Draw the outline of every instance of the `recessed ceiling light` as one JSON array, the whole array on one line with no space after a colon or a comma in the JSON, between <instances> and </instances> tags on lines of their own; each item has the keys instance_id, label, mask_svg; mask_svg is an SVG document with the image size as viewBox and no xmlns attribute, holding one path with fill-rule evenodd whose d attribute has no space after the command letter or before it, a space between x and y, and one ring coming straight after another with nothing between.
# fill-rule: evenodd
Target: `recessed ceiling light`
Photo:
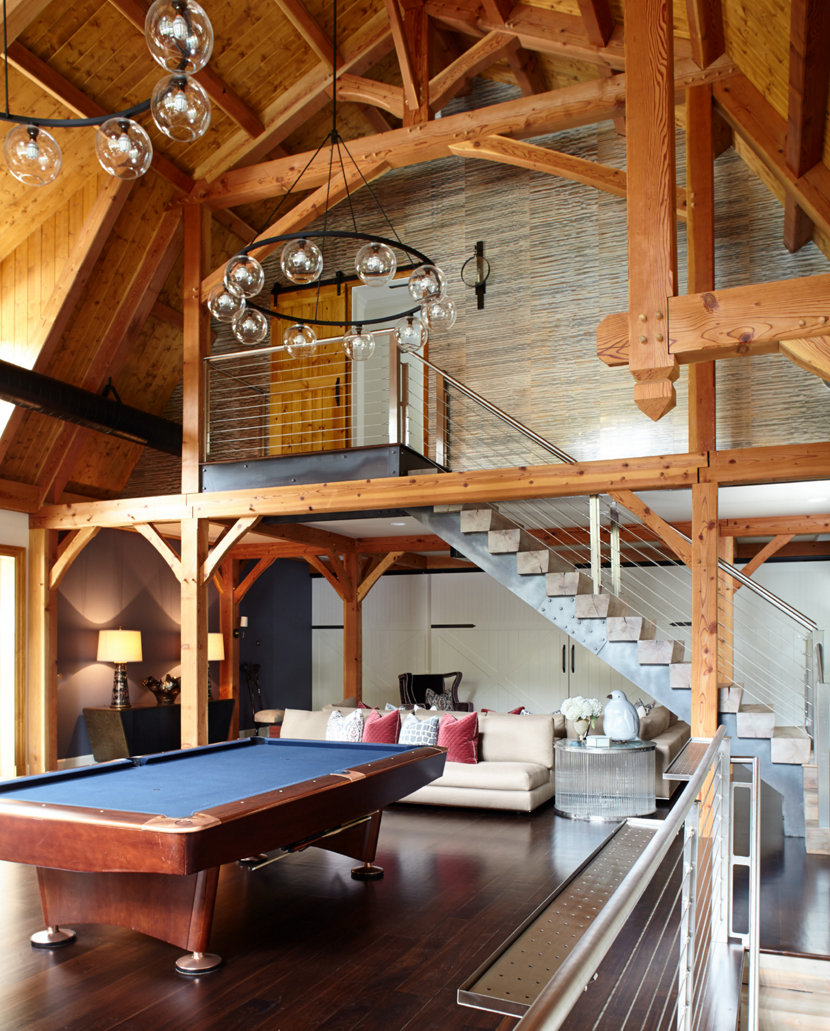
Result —
<instances>
[{"instance_id":1,"label":"recessed ceiling light","mask_svg":"<svg viewBox=\"0 0 830 1031\"><path fill-rule=\"evenodd\" d=\"M392 526L404 526L406 525L405 521L391 521L390 524Z\"/></svg>"}]
</instances>

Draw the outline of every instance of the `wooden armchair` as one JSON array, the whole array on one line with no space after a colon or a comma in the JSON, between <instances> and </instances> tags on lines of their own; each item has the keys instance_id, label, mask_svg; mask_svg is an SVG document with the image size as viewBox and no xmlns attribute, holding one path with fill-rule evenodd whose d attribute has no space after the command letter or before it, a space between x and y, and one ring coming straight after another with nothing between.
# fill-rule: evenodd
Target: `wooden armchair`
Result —
<instances>
[{"instance_id":1,"label":"wooden armchair","mask_svg":"<svg viewBox=\"0 0 830 1031\"><path fill-rule=\"evenodd\" d=\"M462 678L462 672L457 671L443 674L416 674L409 672L399 674L400 696L401 704L427 706L426 695L428 689L439 695L449 695L451 699L450 708L457 711L471 711L473 707L471 702L462 702L458 700L457 690Z\"/></svg>"}]
</instances>

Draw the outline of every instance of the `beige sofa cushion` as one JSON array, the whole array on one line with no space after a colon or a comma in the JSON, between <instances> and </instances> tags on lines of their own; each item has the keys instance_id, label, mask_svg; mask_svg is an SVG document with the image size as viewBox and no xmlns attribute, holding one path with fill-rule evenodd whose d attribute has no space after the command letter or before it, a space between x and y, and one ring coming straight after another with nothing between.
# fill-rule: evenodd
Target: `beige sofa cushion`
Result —
<instances>
[{"instance_id":1,"label":"beige sofa cushion","mask_svg":"<svg viewBox=\"0 0 830 1031\"><path fill-rule=\"evenodd\" d=\"M484 761L477 764L468 764L447 762L441 777L431 783L437 786L460 788L475 788L485 790L505 790L530 791L548 783L550 779L550 770L545 766L531 762L488 762Z\"/></svg>"},{"instance_id":2,"label":"beige sofa cushion","mask_svg":"<svg viewBox=\"0 0 830 1031\"><path fill-rule=\"evenodd\" d=\"M289 708L285 710L281 731L281 737L285 738L309 740L324 740L329 717L331 710L298 710ZM342 710L344 716L348 715L351 710L344 709Z\"/></svg>"},{"instance_id":3,"label":"beige sofa cushion","mask_svg":"<svg viewBox=\"0 0 830 1031\"><path fill-rule=\"evenodd\" d=\"M664 706L655 704L646 715L640 718L640 725L639 736L641 740L648 741L652 740L665 732L676 719L673 713Z\"/></svg>"},{"instance_id":4,"label":"beige sofa cushion","mask_svg":"<svg viewBox=\"0 0 830 1031\"><path fill-rule=\"evenodd\" d=\"M480 735L479 757L481 762L517 763L533 763L551 769L554 764L554 722L551 714L517 715L488 712L481 714L479 719Z\"/></svg>"}]
</instances>

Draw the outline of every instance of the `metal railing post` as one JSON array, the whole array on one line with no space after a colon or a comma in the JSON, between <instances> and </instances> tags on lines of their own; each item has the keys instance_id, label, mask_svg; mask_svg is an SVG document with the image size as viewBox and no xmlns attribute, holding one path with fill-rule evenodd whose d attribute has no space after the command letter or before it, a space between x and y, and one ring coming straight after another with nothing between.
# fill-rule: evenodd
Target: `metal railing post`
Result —
<instances>
[{"instance_id":1,"label":"metal railing post","mask_svg":"<svg viewBox=\"0 0 830 1031\"><path fill-rule=\"evenodd\" d=\"M612 593L619 598L621 592L621 566L620 533L619 514L616 505L612 504L609 509L610 519L610 537Z\"/></svg>"},{"instance_id":2,"label":"metal railing post","mask_svg":"<svg viewBox=\"0 0 830 1031\"><path fill-rule=\"evenodd\" d=\"M402 431L403 415L400 402L400 352L393 335L389 335L389 366L388 389L388 426L389 444L395 444L402 443Z\"/></svg>"},{"instance_id":3,"label":"metal railing post","mask_svg":"<svg viewBox=\"0 0 830 1031\"><path fill-rule=\"evenodd\" d=\"M593 581L593 594L601 593L602 584L601 561L600 518L600 499L598 495L590 495L589 501L590 539L591 571L591 577Z\"/></svg>"},{"instance_id":4,"label":"metal railing post","mask_svg":"<svg viewBox=\"0 0 830 1031\"><path fill-rule=\"evenodd\" d=\"M830 827L830 683L822 680L815 683L815 710L813 744L816 761L818 804L818 825L821 829Z\"/></svg>"},{"instance_id":5,"label":"metal railing post","mask_svg":"<svg viewBox=\"0 0 830 1031\"><path fill-rule=\"evenodd\" d=\"M696 943L696 924L698 834L700 815L700 802L697 798L687 813L684 824L681 917L679 941L677 1031L691 1031L693 1014L694 986L694 962Z\"/></svg>"}]
</instances>

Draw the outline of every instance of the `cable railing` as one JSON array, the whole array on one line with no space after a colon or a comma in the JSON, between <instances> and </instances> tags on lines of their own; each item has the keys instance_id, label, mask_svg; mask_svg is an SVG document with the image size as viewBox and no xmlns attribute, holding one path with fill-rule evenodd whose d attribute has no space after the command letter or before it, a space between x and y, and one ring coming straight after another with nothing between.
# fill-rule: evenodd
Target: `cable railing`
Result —
<instances>
[{"instance_id":1,"label":"cable railing","mask_svg":"<svg viewBox=\"0 0 830 1031\"><path fill-rule=\"evenodd\" d=\"M387 444L407 445L444 469L471 470L574 462L572 457L418 354L400 354L388 331L377 331L377 351L370 361L350 362L345 358L340 337L321 342L313 359L291 358L282 346L242 350L228 344L206 360L207 435L205 452L209 463ZM588 572L596 590L619 595L628 613L646 620L658 638L678 642L678 655L691 656L691 578L689 569L656 533L612 495L501 504L498 509L551 550L558 564ZM813 729L813 621L723 561L719 625L719 680L741 685L747 699L774 708L780 723Z\"/></svg>"},{"instance_id":2,"label":"cable railing","mask_svg":"<svg viewBox=\"0 0 830 1031\"><path fill-rule=\"evenodd\" d=\"M758 760L731 759L723 727L710 742L694 742L704 752L683 793L597 917L569 948L568 956L516 1025L517 1031L557 1031L572 1014L578 1015L580 1027L597 1031L629 1031L646 1026L654 1031L698 1031L724 1025L724 1017L730 1013L733 1027L740 1002L740 963L730 961L730 953L746 954L749 979L748 1006L744 1027L751 1031L758 1028L759 828L759 785ZM624 957L607 968L602 965L626 928L625 946L617 946ZM733 768L748 763L752 769L749 782L735 780ZM594 1000L591 988L598 977L603 989ZM629 826L648 826L650 821L630 819ZM739 851L733 843L746 840L748 847ZM737 868L746 868L745 878L733 875Z\"/></svg>"}]
</instances>

